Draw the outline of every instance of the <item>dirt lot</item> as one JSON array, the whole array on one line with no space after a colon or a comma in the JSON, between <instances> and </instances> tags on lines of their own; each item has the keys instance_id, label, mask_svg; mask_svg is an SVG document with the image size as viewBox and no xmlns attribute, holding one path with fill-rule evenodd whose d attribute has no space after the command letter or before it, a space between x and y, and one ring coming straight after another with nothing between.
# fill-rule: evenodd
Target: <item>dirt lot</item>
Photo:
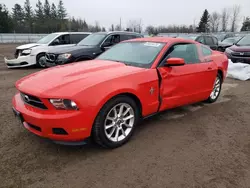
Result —
<instances>
[{"instance_id":1,"label":"dirt lot","mask_svg":"<svg viewBox=\"0 0 250 188\"><path fill-rule=\"evenodd\" d=\"M130 142L123 147L113 150L104 150L92 144L82 147L72 147L60 146L43 140L31 134L22 128L16 121L11 110L11 99L15 92L14 84L16 80L30 73L37 71L39 69L29 69L9 70L5 67L2 56L0 59L0 135L0 187L23 187L31 188L44 187L48 188L57 187L80 187L88 188L103 187L107 188L111 187L175 188L250 188L250 83L226 79L220 99L217 103L211 105L197 104L169 111L145 121L138 128ZM14 45L0 45L0 55L12 55L14 51Z\"/></svg>"}]
</instances>

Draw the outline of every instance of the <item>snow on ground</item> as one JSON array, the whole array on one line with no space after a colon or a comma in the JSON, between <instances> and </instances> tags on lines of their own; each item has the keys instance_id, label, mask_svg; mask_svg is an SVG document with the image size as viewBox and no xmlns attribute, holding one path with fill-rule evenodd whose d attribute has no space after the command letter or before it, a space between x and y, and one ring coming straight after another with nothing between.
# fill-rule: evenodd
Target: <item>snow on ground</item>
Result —
<instances>
[{"instance_id":1,"label":"snow on ground","mask_svg":"<svg viewBox=\"0 0 250 188\"><path fill-rule=\"evenodd\" d=\"M241 63L233 63L230 59L229 61L228 68L227 77L232 78L239 80L245 81L250 79L250 66L249 64Z\"/></svg>"}]
</instances>

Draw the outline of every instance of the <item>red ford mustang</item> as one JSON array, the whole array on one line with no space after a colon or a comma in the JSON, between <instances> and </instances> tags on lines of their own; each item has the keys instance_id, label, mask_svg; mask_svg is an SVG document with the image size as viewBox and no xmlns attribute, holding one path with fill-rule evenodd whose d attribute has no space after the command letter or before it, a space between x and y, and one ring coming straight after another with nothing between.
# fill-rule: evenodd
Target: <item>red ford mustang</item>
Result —
<instances>
[{"instance_id":1,"label":"red ford mustang","mask_svg":"<svg viewBox=\"0 0 250 188\"><path fill-rule=\"evenodd\" d=\"M138 121L142 118L155 114L164 110L201 101L215 102L220 94L222 84L227 72L228 60L225 55L196 42L178 38L161 38L143 38L126 41L118 44L104 53L94 60L76 63L52 68L32 74L17 81L16 86L19 92L13 97L13 111L21 120L24 127L34 134L41 136L62 144L83 144L85 139L91 137L103 147L112 148L118 147L127 142L133 133Z\"/></svg>"}]
</instances>

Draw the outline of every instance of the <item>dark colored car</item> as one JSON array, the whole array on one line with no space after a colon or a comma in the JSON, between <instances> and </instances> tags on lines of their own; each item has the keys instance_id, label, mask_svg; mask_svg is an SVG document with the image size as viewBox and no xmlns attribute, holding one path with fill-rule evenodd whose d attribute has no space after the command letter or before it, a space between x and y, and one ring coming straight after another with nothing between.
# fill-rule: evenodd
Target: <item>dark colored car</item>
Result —
<instances>
[{"instance_id":1,"label":"dark colored car","mask_svg":"<svg viewBox=\"0 0 250 188\"><path fill-rule=\"evenodd\" d=\"M53 49L47 53L46 54L46 63L47 67L58 65L67 64L69 63L81 61L94 59L106 50L110 48L114 45L122 41L137 38L143 38L143 35L133 32L125 32L119 31L117 32L100 32L92 34L85 38L77 44L74 46L69 47L65 48L64 47L55 49Z\"/></svg>"},{"instance_id":2,"label":"dark colored car","mask_svg":"<svg viewBox=\"0 0 250 188\"><path fill-rule=\"evenodd\" d=\"M207 34L202 34L200 35L185 35L179 36L176 38L181 38L190 39L198 42L205 45L210 47L213 50L217 50L218 48L218 39L214 36Z\"/></svg>"},{"instance_id":3,"label":"dark colored car","mask_svg":"<svg viewBox=\"0 0 250 188\"><path fill-rule=\"evenodd\" d=\"M242 38L234 45L230 47L225 50L225 53L231 61L235 63L237 62L246 63L250 64L250 35L246 35L246 36Z\"/></svg>"},{"instance_id":4,"label":"dark colored car","mask_svg":"<svg viewBox=\"0 0 250 188\"><path fill-rule=\"evenodd\" d=\"M221 42L219 42L218 51L224 52L226 48L230 47L236 43L238 42L236 41L238 41L243 37L230 37L232 38L228 38L224 40Z\"/></svg>"}]
</instances>

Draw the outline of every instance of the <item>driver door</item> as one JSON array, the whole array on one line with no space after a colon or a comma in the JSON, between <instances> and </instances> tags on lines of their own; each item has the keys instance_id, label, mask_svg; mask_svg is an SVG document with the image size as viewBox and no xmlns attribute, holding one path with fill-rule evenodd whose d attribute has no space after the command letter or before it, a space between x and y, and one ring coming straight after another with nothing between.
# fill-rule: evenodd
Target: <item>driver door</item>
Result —
<instances>
[{"instance_id":1,"label":"driver door","mask_svg":"<svg viewBox=\"0 0 250 188\"><path fill-rule=\"evenodd\" d=\"M120 35L116 34L108 36L107 40L106 38L102 45L102 47L105 51L109 49L114 45L120 42Z\"/></svg>"},{"instance_id":2,"label":"driver door","mask_svg":"<svg viewBox=\"0 0 250 188\"><path fill-rule=\"evenodd\" d=\"M161 77L161 83L160 88L161 102L160 111L180 106L193 103L200 101L204 99L204 81L207 79L204 79L205 73L207 71L205 67L200 66L201 59L199 54L197 44L187 43L185 44L176 44L171 47L168 51L161 65L158 69L159 73ZM185 61L185 65L181 66L171 66L173 67L163 66L168 58L175 58L173 57L179 58L183 58Z\"/></svg>"}]
</instances>

